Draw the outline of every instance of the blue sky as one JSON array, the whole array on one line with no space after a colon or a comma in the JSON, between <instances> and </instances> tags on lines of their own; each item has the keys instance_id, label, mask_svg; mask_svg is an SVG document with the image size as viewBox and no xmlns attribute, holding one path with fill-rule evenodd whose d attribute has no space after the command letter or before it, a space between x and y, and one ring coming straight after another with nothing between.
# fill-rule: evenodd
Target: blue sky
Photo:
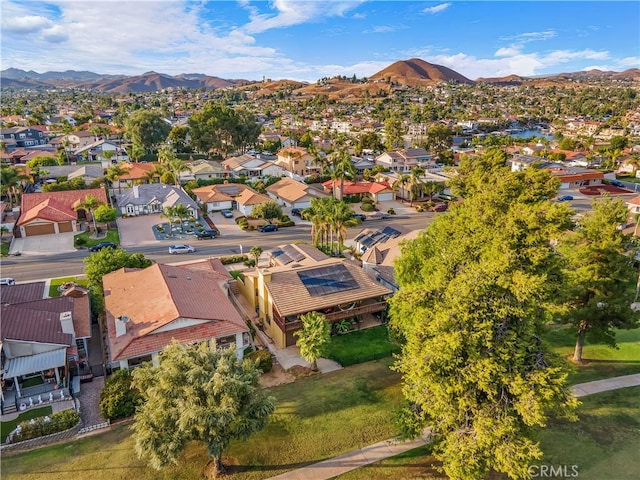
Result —
<instances>
[{"instance_id":1,"label":"blue sky","mask_svg":"<svg viewBox=\"0 0 640 480\"><path fill-rule=\"evenodd\" d=\"M181 73L200 73L227 78L241 78L253 80L286 78L313 82L324 76L347 75L368 76L396 61L415 57L451 68L472 79L513 74L532 76L597 68L618 71L640 67L640 2L550 1L461 1L433 2L356 0L186 1L181 0L73 1L0 0L1 30L1 69L12 67L37 71L90 70L98 73L135 75L152 70L173 75Z\"/></svg>"}]
</instances>

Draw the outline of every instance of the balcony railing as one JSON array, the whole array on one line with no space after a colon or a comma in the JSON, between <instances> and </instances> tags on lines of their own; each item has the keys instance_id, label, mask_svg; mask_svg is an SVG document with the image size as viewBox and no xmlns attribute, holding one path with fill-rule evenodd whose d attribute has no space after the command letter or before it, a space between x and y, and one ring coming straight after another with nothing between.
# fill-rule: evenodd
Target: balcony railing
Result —
<instances>
[{"instance_id":1,"label":"balcony railing","mask_svg":"<svg viewBox=\"0 0 640 480\"><path fill-rule=\"evenodd\" d=\"M368 303L360 305L348 310L335 311L324 314L329 323L333 323L340 320L369 313L373 313L382 311L386 309L387 303L386 301L377 301L379 302ZM279 326L281 330L286 332L300 329L302 324L301 320L298 318L292 321L286 321L274 312L273 321Z\"/></svg>"}]
</instances>

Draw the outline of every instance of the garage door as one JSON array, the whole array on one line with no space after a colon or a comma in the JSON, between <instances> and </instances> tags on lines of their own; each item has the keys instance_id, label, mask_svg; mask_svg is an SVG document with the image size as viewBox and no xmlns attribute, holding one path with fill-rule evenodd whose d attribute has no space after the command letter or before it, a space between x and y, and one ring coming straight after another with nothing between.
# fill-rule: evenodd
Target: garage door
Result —
<instances>
[{"instance_id":1,"label":"garage door","mask_svg":"<svg viewBox=\"0 0 640 480\"><path fill-rule=\"evenodd\" d=\"M39 225L29 225L25 226L25 230L26 236L42 235L47 234L51 234L55 233L55 229L54 224L41 224Z\"/></svg>"},{"instance_id":2,"label":"garage door","mask_svg":"<svg viewBox=\"0 0 640 480\"><path fill-rule=\"evenodd\" d=\"M59 232L71 232L73 231L73 227L72 222L61 222L59 223L58 224Z\"/></svg>"},{"instance_id":3,"label":"garage door","mask_svg":"<svg viewBox=\"0 0 640 480\"><path fill-rule=\"evenodd\" d=\"M390 193L381 193L377 195L377 200L380 201L389 201L393 200L393 192L388 192Z\"/></svg>"}]
</instances>

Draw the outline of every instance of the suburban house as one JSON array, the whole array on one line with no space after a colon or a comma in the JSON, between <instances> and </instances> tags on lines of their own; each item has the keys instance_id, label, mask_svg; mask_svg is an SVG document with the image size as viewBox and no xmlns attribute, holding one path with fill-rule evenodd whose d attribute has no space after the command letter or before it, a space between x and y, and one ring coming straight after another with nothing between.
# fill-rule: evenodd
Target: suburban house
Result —
<instances>
[{"instance_id":1,"label":"suburban house","mask_svg":"<svg viewBox=\"0 0 640 480\"><path fill-rule=\"evenodd\" d=\"M107 140L101 139L80 147L73 151L73 155L77 158L86 158L87 161L96 162L101 162L103 168L107 168L113 164L128 160L128 157L125 151L117 143Z\"/></svg>"},{"instance_id":2,"label":"suburban house","mask_svg":"<svg viewBox=\"0 0 640 480\"><path fill-rule=\"evenodd\" d=\"M278 177L285 174L282 167L273 162L252 156L247 153L237 157L231 157L221 162L225 170L229 172L235 178L241 177L260 178L267 176L273 176Z\"/></svg>"},{"instance_id":3,"label":"suburban house","mask_svg":"<svg viewBox=\"0 0 640 480\"><path fill-rule=\"evenodd\" d=\"M65 177L69 180L80 177L88 184L104 177L103 166L96 164L89 164L87 165L72 165L48 166L41 170L40 178L44 180L55 180L61 177Z\"/></svg>"},{"instance_id":4,"label":"suburban house","mask_svg":"<svg viewBox=\"0 0 640 480\"><path fill-rule=\"evenodd\" d=\"M126 172L119 176L116 182L119 189L129 183L133 184L134 182L145 183L149 183L157 180L160 176L156 171L155 164L149 163L123 163L119 165Z\"/></svg>"},{"instance_id":5,"label":"suburban house","mask_svg":"<svg viewBox=\"0 0 640 480\"><path fill-rule=\"evenodd\" d=\"M323 313L331 324L343 320L358 322L364 314L381 314L387 307L386 297L392 291L373 280L358 266L345 259L331 258L313 247L293 244L276 248L270 254L272 266L245 272L242 279L237 280L238 289L259 316L260 327L279 349L295 345L296 339L292 333L302 328L300 316L306 313L315 311Z\"/></svg>"},{"instance_id":6,"label":"suburban house","mask_svg":"<svg viewBox=\"0 0 640 480\"><path fill-rule=\"evenodd\" d=\"M315 158L306 149L299 147L288 147L280 150L277 154L277 159L275 163L283 169L285 173L293 178L297 177L301 179L312 174L319 173L321 169L315 162Z\"/></svg>"},{"instance_id":7,"label":"suburban house","mask_svg":"<svg viewBox=\"0 0 640 480\"><path fill-rule=\"evenodd\" d=\"M113 367L131 368L149 360L157 365L159 352L174 340L185 345L215 339L219 347L230 347L236 351L238 358L242 358L244 349L250 342L249 328L228 297L227 289L232 278L218 259L208 259L178 266L156 264L144 269L123 268L103 276L106 316L105 322L107 333L107 363ZM147 302L140 302L141 297Z\"/></svg>"},{"instance_id":8,"label":"suburban house","mask_svg":"<svg viewBox=\"0 0 640 480\"><path fill-rule=\"evenodd\" d=\"M382 230L364 229L354 240L357 251L363 252L362 258L362 269L373 279L384 286L395 292L399 289L395 276L395 272L393 262L401 254L400 242L404 240L411 240L415 238L421 230L415 230L407 232L399 228L386 227Z\"/></svg>"},{"instance_id":9,"label":"suburban house","mask_svg":"<svg viewBox=\"0 0 640 480\"><path fill-rule=\"evenodd\" d=\"M185 180L208 180L220 178L225 178L229 176L229 174L221 164L220 162L202 160L198 160L188 164L190 172L182 172L190 176L190 178L183 177L182 173L180 174L181 180L185 178Z\"/></svg>"},{"instance_id":10,"label":"suburban house","mask_svg":"<svg viewBox=\"0 0 640 480\"><path fill-rule=\"evenodd\" d=\"M13 148L20 147L24 148L48 144L48 137L42 130L32 127L12 127L10 128L4 128L0 129L0 140L8 146L6 147L12 146Z\"/></svg>"},{"instance_id":11,"label":"suburban house","mask_svg":"<svg viewBox=\"0 0 640 480\"><path fill-rule=\"evenodd\" d=\"M388 152L383 153L375 159L375 163L393 171L407 173L411 172L413 167L420 167L425 169L436 165L432 159L432 155L422 148L413 148L411 149L405 149Z\"/></svg>"},{"instance_id":12,"label":"suburban house","mask_svg":"<svg viewBox=\"0 0 640 480\"><path fill-rule=\"evenodd\" d=\"M345 180L342 182L339 180L329 180L322 183L327 194L333 194L334 190L338 190L343 187L342 195L334 195L338 198L343 198L346 196L353 196L361 199L366 196L370 198L375 202L394 200L394 193L388 182L382 181L378 182L362 181L355 181Z\"/></svg>"},{"instance_id":13,"label":"suburban house","mask_svg":"<svg viewBox=\"0 0 640 480\"><path fill-rule=\"evenodd\" d=\"M632 215L636 215L640 214L640 195L639 195L625 201L626 204L629 211Z\"/></svg>"},{"instance_id":14,"label":"suburban house","mask_svg":"<svg viewBox=\"0 0 640 480\"><path fill-rule=\"evenodd\" d=\"M99 140L97 136L91 132L85 131L78 131L66 135L61 138L62 145L68 144L75 152L76 150L85 147L94 143Z\"/></svg>"},{"instance_id":15,"label":"suburban house","mask_svg":"<svg viewBox=\"0 0 640 480\"><path fill-rule=\"evenodd\" d=\"M302 209L310 207L312 198L322 198L327 195L308 184L286 177L284 177L277 182L267 187L267 192L268 196L279 204L288 207Z\"/></svg>"},{"instance_id":16,"label":"suburban house","mask_svg":"<svg viewBox=\"0 0 640 480\"><path fill-rule=\"evenodd\" d=\"M148 184L133 185L133 187L124 191L120 194L116 194L116 201L117 207L123 215L131 216L144 215L163 212L166 207L174 207L179 204L183 205L189 209L191 216L198 217L198 207L195 201L183 190L179 187L157 183Z\"/></svg>"},{"instance_id":17,"label":"suburban house","mask_svg":"<svg viewBox=\"0 0 640 480\"><path fill-rule=\"evenodd\" d=\"M272 201L272 199L266 195L260 193L248 187L247 187L237 196L234 199L237 208L239 212L246 216L251 216L253 208L255 205L267 202Z\"/></svg>"},{"instance_id":18,"label":"suburban house","mask_svg":"<svg viewBox=\"0 0 640 480\"><path fill-rule=\"evenodd\" d=\"M586 187L587 186L601 185L605 175L600 171L577 167L568 166L561 163L553 162L548 161L539 157L526 155L515 155L510 161L512 171L520 171L534 164L539 168L547 170L561 182L560 189L562 190Z\"/></svg>"},{"instance_id":19,"label":"suburban house","mask_svg":"<svg viewBox=\"0 0 640 480\"><path fill-rule=\"evenodd\" d=\"M21 237L68 232L82 232L82 221L86 221L90 218L82 208L76 211L75 207L84 202L87 196L93 196L103 203L108 204L104 188L92 189L22 194L21 203L21 213L13 233Z\"/></svg>"},{"instance_id":20,"label":"suburban house","mask_svg":"<svg viewBox=\"0 0 640 480\"><path fill-rule=\"evenodd\" d=\"M91 335L91 318L88 292L83 289L74 289L73 295L70 288L61 297L45 298L45 282L3 286L0 321L3 385L2 390L3 414L70 397L71 376L78 373L78 364L88 358L88 340Z\"/></svg>"}]
</instances>

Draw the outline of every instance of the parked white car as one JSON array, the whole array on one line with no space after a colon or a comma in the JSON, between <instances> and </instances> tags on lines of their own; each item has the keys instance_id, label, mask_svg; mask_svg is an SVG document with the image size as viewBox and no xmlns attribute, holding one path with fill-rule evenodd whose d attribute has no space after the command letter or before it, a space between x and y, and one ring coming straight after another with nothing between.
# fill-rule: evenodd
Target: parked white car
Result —
<instances>
[{"instance_id":1,"label":"parked white car","mask_svg":"<svg viewBox=\"0 0 640 480\"><path fill-rule=\"evenodd\" d=\"M15 285L15 280L12 278L1 278L0 281L0 285Z\"/></svg>"},{"instance_id":2,"label":"parked white car","mask_svg":"<svg viewBox=\"0 0 640 480\"><path fill-rule=\"evenodd\" d=\"M169 247L169 253L172 254L190 253L194 253L196 251L194 247L189 245L183 244L179 244L177 245L173 245Z\"/></svg>"}]
</instances>

